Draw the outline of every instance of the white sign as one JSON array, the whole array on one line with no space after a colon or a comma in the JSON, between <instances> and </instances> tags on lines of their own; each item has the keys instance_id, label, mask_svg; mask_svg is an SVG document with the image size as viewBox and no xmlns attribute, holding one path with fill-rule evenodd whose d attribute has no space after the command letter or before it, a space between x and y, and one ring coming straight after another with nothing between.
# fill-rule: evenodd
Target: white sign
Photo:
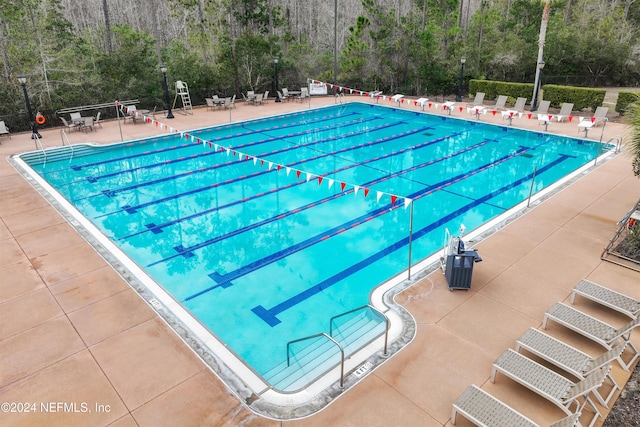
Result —
<instances>
[{"instance_id":1,"label":"white sign","mask_svg":"<svg viewBox=\"0 0 640 427\"><path fill-rule=\"evenodd\" d=\"M309 86L309 91L310 95L327 95L327 86L323 83L310 83Z\"/></svg>"}]
</instances>

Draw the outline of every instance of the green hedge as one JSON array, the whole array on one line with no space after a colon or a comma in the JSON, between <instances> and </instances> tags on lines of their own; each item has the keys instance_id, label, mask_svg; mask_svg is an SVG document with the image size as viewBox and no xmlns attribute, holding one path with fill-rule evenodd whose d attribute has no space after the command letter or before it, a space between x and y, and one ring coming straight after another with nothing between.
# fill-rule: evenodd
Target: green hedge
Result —
<instances>
[{"instance_id":1,"label":"green hedge","mask_svg":"<svg viewBox=\"0 0 640 427\"><path fill-rule=\"evenodd\" d=\"M469 81L469 90L470 96L475 96L475 93L480 92L485 92L485 99L495 100L500 95L506 95L508 98L508 102L512 103L519 97L525 97L530 104L533 96L533 89L534 85L531 83L519 83L483 80L474 80Z\"/></svg>"},{"instance_id":2,"label":"green hedge","mask_svg":"<svg viewBox=\"0 0 640 427\"><path fill-rule=\"evenodd\" d=\"M616 111L621 114L624 115L627 110L628 106L635 103L640 103L640 92L635 93L633 92L624 92L620 91L618 95L617 102L615 108Z\"/></svg>"},{"instance_id":3,"label":"green hedge","mask_svg":"<svg viewBox=\"0 0 640 427\"><path fill-rule=\"evenodd\" d=\"M575 104L573 109L579 111L586 108L590 108L593 112L598 107L603 105L606 91L603 89L594 89L568 86L550 85L543 86L543 98L550 101L552 106L557 107L566 102Z\"/></svg>"},{"instance_id":4,"label":"green hedge","mask_svg":"<svg viewBox=\"0 0 640 427\"><path fill-rule=\"evenodd\" d=\"M574 104L574 110L581 110L589 107L593 112L599 106L603 104L606 91L602 89L594 89L566 86L552 85L548 84L543 86L542 91L542 99L550 101L553 107L559 107L565 102ZM533 83L516 83L495 81L479 80L470 80L469 85L469 90L470 96L474 96L478 92L485 92L485 99L496 99L498 95L507 95L511 104L517 97L526 97L530 104L533 96Z\"/></svg>"}]
</instances>

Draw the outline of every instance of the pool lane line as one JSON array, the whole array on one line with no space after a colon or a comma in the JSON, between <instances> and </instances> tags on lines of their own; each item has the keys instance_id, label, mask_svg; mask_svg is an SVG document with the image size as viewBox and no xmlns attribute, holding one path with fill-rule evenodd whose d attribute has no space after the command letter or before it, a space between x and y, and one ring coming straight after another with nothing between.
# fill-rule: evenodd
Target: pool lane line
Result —
<instances>
[{"instance_id":1,"label":"pool lane line","mask_svg":"<svg viewBox=\"0 0 640 427\"><path fill-rule=\"evenodd\" d=\"M84 168L103 165L110 163L151 155L182 148L193 145L199 145L199 143L191 143L178 146L167 147L126 156L122 156L114 159L109 159L99 162L94 162L81 165L77 165L69 167L73 170L78 171ZM307 125L308 123L295 122L282 126L266 128L260 130L243 132L214 138L210 140L206 142L213 142L226 140L230 138L242 137L267 131ZM332 120L333 119L338 118L338 116L323 116L325 117L322 121ZM183 134L193 135L193 132L179 132L175 135L185 135ZM363 120L355 120L348 125L360 123ZM206 131L200 130L194 131L203 133ZM210 132L217 128L211 128L213 129L205 132ZM378 118L372 118L369 120L375 120ZM357 114L355 112L349 115ZM130 144L132 147L134 144Z\"/></svg>"},{"instance_id":2,"label":"pool lane line","mask_svg":"<svg viewBox=\"0 0 640 427\"><path fill-rule=\"evenodd\" d=\"M129 205L124 205L120 209L97 216L96 219L125 211L129 213L135 213L139 209L172 200L189 195L194 194L212 189L222 185L226 185L270 173L279 171L280 168L272 168L267 170L259 170L255 172L237 177L232 178L187 191L133 206ZM282 166L291 168L297 165L313 161L339 153L354 150L387 142L426 130L429 127L425 127L379 139L371 142L359 144L337 150L333 152L323 154L313 157L304 159ZM205 170L209 171L235 164L249 161L249 159L240 157L238 160L234 160L220 164L188 172L186 175L188 175ZM166 181L176 176L162 178L154 181L152 183ZM75 202L97 196L98 195L92 195L77 199L72 200ZM109 197L108 190L104 190L100 195L105 195ZM294 148L291 145L287 150ZM145 185L150 185L148 181ZM137 187L139 185L127 187Z\"/></svg>"},{"instance_id":3,"label":"pool lane line","mask_svg":"<svg viewBox=\"0 0 640 427\"><path fill-rule=\"evenodd\" d=\"M200 249L267 224L287 217L352 193L356 190L352 189L338 192L334 194L298 207L293 209L240 228L219 236L209 239L188 247L178 246L174 247L177 253L173 255L163 258L147 265L149 267L166 262L174 258L181 256L188 258L194 256L193 251ZM438 159L429 161L419 165L414 165L413 167L392 173L364 184L362 187L366 187L377 184L415 170L465 153L470 150L486 144L491 140L486 140L473 147L468 147L458 152L450 154ZM245 202L250 200L279 190L275 189L270 191L241 199L220 207L211 209L208 211L214 211ZM306 183L306 181L289 184L287 188ZM156 228L150 227L152 231ZM435 143L434 139L431 143Z\"/></svg>"},{"instance_id":4,"label":"pool lane line","mask_svg":"<svg viewBox=\"0 0 640 427\"><path fill-rule=\"evenodd\" d=\"M338 273L280 303L268 310L261 305L250 309L269 325L273 327L282 322L276 317L281 313L343 280L347 277L361 270L388 255L409 244L409 236L407 236ZM466 205L413 233L411 237L414 241L444 224L480 205L524 183L533 178L533 172L486 195ZM537 174L544 173L572 156L560 154L559 158L537 170Z\"/></svg>"},{"instance_id":5,"label":"pool lane line","mask_svg":"<svg viewBox=\"0 0 640 427\"><path fill-rule=\"evenodd\" d=\"M250 263L230 272L223 274L213 272L208 276L217 283L187 297L183 301L188 301L219 287L225 288L233 285L232 281L249 273L332 237L376 218L401 206L400 204L387 204L305 240ZM479 172L495 166L519 155L530 149L529 147L522 147L516 151L472 171L445 180L417 191L406 197L415 201L436 191L460 181Z\"/></svg>"},{"instance_id":6,"label":"pool lane line","mask_svg":"<svg viewBox=\"0 0 640 427\"><path fill-rule=\"evenodd\" d=\"M306 184L307 180L303 180L280 186L270 190L230 202L224 205L202 211L160 224L151 223L144 225L148 228L116 239L123 240L151 231L155 234L162 232L162 229L179 223L242 203L282 191L299 185ZM382 160L402 154L407 152L424 148L428 146L433 145L456 136L455 134L443 137L405 148L357 163L352 163L343 167L329 171L318 176L325 177L373 162ZM427 163L421 165L417 165L411 168L402 170L389 175L389 178L378 179L362 184L362 187L368 187L427 165ZM479 143L465 148L459 152L460 154L479 147L494 140L487 139ZM457 152L439 159L429 161L428 164L432 164L457 155Z\"/></svg>"}]
</instances>

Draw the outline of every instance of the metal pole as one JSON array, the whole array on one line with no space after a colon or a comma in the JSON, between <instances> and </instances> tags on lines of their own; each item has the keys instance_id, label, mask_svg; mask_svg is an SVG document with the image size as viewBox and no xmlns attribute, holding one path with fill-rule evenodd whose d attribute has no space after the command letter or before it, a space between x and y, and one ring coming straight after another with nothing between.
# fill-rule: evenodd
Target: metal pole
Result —
<instances>
[{"instance_id":1,"label":"metal pole","mask_svg":"<svg viewBox=\"0 0 640 427\"><path fill-rule=\"evenodd\" d=\"M534 168L534 169L531 186L530 185L530 189L527 205L528 208L530 205L530 201L534 187L534 185L537 169L537 164Z\"/></svg>"},{"instance_id":2,"label":"metal pole","mask_svg":"<svg viewBox=\"0 0 640 427\"><path fill-rule=\"evenodd\" d=\"M338 0L335 0L334 3L334 62L333 79L333 83L336 84L337 82L337 59L338 55L337 48L337 24L338 4Z\"/></svg>"},{"instance_id":3,"label":"metal pole","mask_svg":"<svg viewBox=\"0 0 640 427\"><path fill-rule=\"evenodd\" d=\"M412 252L412 240L413 218L413 214L414 210L413 208L414 202L412 202L410 206L409 232L409 244L408 265L408 280L412 279L411 278Z\"/></svg>"},{"instance_id":4,"label":"metal pole","mask_svg":"<svg viewBox=\"0 0 640 427\"><path fill-rule=\"evenodd\" d=\"M120 133L121 139L121 141L123 141L123 137L121 123L119 111L120 107L119 108L119 103L117 100L115 103L117 119Z\"/></svg>"},{"instance_id":5,"label":"metal pole","mask_svg":"<svg viewBox=\"0 0 640 427\"><path fill-rule=\"evenodd\" d=\"M461 65L459 83L457 96L456 98L456 102L461 102L462 100L462 88L463 84L464 68L466 58L463 56L461 60Z\"/></svg>"},{"instance_id":6,"label":"metal pole","mask_svg":"<svg viewBox=\"0 0 640 427\"><path fill-rule=\"evenodd\" d=\"M26 87L26 81L21 81L20 83L22 87L30 122L30 126L32 131L31 139L42 138L37 129L37 124L35 121L29 99ZM21 75L23 77L19 77L20 80L25 78Z\"/></svg>"},{"instance_id":7,"label":"metal pole","mask_svg":"<svg viewBox=\"0 0 640 427\"><path fill-rule=\"evenodd\" d=\"M274 60L275 72L275 85L276 95L275 102L281 102L281 101L278 90L279 85L278 76L278 61L279 61L278 57L274 57L273 60Z\"/></svg>"},{"instance_id":8,"label":"metal pole","mask_svg":"<svg viewBox=\"0 0 640 427\"><path fill-rule=\"evenodd\" d=\"M167 104L167 114L165 118L170 119L174 118L172 111L170 99L167 79L166 72L166 67L163 63L163 65L161 65L161 70L163 74L163 81L165 96L165 100Z\"/></svg>"}]
</instances>

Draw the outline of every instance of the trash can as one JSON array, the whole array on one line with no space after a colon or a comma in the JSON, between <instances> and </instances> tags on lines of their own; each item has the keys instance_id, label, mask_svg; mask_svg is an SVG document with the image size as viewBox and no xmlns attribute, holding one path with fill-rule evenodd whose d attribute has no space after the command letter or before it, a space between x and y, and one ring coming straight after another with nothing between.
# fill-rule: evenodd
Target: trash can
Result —
<instances>
[{"instance_id":1,"label":"trash can","mask_svg":"<svg viewBox=\"0 0 640 427\"><path fill-rule=\"evenodd\" d=\"M445 275L448 284L449 290L458 289L470 289L474 264L482 260L475 250L468 250L455 254L448 255L446 262Z\"/></svg>"}]
</instances>

